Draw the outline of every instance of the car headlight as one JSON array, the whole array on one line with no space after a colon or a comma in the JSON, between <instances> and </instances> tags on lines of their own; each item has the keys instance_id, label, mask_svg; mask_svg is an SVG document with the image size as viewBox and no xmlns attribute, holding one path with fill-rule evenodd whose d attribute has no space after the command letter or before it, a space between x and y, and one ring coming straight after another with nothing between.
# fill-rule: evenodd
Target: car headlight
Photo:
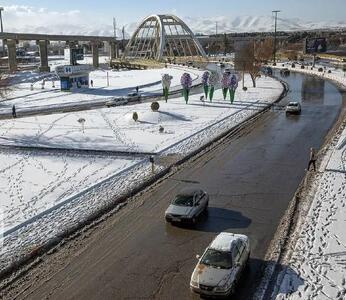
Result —
<instances>
[{"instance_id":1,"label":"car headlight","mask_svg":"<svg viewBox=\"0 0 346 300\"><path fill-rule=\"evenodd\" d=\"M198 288L198 283L195 281L190 281L190 286Z\"/></svg>"}]
</instances>

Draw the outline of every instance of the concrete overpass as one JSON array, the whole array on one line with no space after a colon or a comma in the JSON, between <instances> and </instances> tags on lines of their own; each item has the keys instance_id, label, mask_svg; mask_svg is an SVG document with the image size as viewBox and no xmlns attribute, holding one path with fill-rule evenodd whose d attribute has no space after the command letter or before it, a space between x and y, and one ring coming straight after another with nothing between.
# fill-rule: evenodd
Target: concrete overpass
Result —
<instances>
[{"instance_id":1,"label":"concrete overpass","mask_svg":"<svg viewBox=\"0 0 346 300\"><path fill-rule=\"evenodd\" d=\"M86 42L90 42L92 48L93 62L94 67L99 67L99 54L98 49L100 45L104 42L108 42L110 46L110 58L112 59L118 57L118 46L117 42L114 37L96 36L63 35L32 34L30 33L14 33L4 32L0 33L0 37L7 46L8 52L8 65L10 71L14 71L17 69L16 54L16 45L20 41L35 41L39 48L40 60L40 71L49 71L48 60L48 51L47 47L50 41L65 41L70 48L74 47L81 41Z\"/></svg>"}]
</instances>

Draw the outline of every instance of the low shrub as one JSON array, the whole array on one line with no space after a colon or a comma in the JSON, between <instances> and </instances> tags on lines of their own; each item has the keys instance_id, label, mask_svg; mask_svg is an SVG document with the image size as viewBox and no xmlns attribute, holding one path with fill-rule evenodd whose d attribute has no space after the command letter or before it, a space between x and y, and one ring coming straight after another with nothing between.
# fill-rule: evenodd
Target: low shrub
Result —
<instances>
[{"instance_id":1,"label":"low shrub","mask_svg":"<svg viewBox=\"0 0 346 300\"><path fill-rule=\"evenodd\" d=\"M138 113L137 112L133 112L133 113L132 117L135 122L139 121L138 120Z\"/></svg>"},{"instance_id":2,"label":"low shrub","mask_svg":"<svg viewBox=\"0 0 346 300\"><path fill-rule=\"evenodd\" d=\"M156 102L152 102L151 105L151 109L153 112L157 112L158 111L160 107L159 103L155 101Z\"/></svg>"}]
</instances>

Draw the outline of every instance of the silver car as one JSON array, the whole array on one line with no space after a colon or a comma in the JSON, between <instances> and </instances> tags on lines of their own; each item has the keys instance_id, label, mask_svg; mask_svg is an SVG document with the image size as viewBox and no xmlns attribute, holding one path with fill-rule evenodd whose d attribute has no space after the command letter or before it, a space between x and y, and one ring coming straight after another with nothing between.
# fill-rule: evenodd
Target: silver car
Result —
<instances>
[{"instance_id":1,"label":"silver car","mask_svg":"<svg viewBox=\"0 0 346 300\"><path fill-rule=\"evenodd\" d=\"M128 100L124 98L118 98L116 97L106 102L105 105L108 107L118 106L125 105L128 103Z\"/></svg>"},{"instance_id":2,"label":"silver car","mask_svg":"<svg viewBox=\"0 0 346 300\"><path fill-rule=\"evenodd\" d=\"M201 214L207 210L209 202L209 197L207 193L202 190L198 189L186 189L177 194L175 198L172 202L167 209L165 213L165 218L167 222L187 222L195 224Z\"/></svg>"},{"instance_id":3,"label":"silver car","mask_svg":"<svg viewBox=\"0 0 346 300\"><path fill-rule=\"evenodd\" d=\"M299 102L289 102L287 106L286 107L286 114L300 114L301 112L301 106Z\"/></svg>"},{"instance_id":4,"label":"silver car","mask_svg":"<svg viewBox=\"0 0 346 300\"><path fill-rule=\"evenodd\" d=\"M199 260L191 276L190 287L193 292L203 295L215 297L227 297L234 293L236 285L240 278L247 264L250 254L250 243L248 237L244 235L222 232L211 242L201 257L197 255Z\"/></svg>"}]
</instances>

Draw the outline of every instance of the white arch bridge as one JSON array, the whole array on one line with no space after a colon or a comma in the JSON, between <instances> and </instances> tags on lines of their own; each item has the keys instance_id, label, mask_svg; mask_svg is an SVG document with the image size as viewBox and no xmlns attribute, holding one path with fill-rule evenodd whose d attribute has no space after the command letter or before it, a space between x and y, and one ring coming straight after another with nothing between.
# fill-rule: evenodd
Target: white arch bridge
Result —
<instances>
[{"instance_id":1,"label":"white arch bridge","mask_svg":"<svg viewBox=\"0 0 346 300\"><path fill-rule=\"evenodd\" d=\"M126 47L124 54L125 58L145 58L161 60L165 57L182 57L195 56L206 57L205 51L188 26L179 18L173 15L152 15L145 18L134 33Z\"/></svg>"}]
</instances>

